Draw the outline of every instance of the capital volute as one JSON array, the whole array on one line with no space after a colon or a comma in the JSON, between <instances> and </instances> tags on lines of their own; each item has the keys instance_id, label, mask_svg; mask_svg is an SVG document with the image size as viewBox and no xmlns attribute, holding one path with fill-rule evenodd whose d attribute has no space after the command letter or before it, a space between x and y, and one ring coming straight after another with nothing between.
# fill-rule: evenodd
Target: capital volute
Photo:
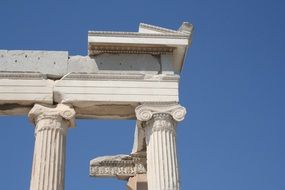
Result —
<instances>
[{"instance_id":1,"label":"capital volute","mask_svg":"<svg viewBox=\"0 0 285 190\"><path fill-rule=\"evenodd\" d=\"M139 121L146 121L150 120L153 116L155 114L163 113L171 115L174 120L178 122L182 121L184 118L186 114L186 109L180 105L178 104L145 104L138 106L135 110L136 116Z\"/></svg>"},{"instance_id":2,"label":"capital volute","mask_svg":"<svg viewBox=\"0 0 285 190\"><path fill-rule=\"evenodd\" d=\"M45 119L45 118L54 119L62 118L67 121L69 122L69 127L74 127L75 125L75 112L73 108L72 108L68 105L63 104L59 104L55 106L51 105L45 105L35 104L33 108L30 111L28 115L30 121L36 124L38 120Z\"/></svg>"}]
</instances>

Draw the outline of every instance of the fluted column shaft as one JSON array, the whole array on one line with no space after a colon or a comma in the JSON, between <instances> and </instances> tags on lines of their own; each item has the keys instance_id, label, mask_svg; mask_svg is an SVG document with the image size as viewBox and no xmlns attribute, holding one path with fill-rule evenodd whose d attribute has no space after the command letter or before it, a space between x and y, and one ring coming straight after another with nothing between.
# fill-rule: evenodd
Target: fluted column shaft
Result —
<instances>
[{"instance_id":1,"label":"fluted column shaft","mask_svg":"<svg viewBox=\"0 0 285 190\"><path fill-rule=\"evenodd\" d=\"M68 106L60 104L55 107L47 107L39 105L35 105L29 114L30 119L35 123L35 142L32 173L31 177L30 190L64 190L65 161L66 139L67 128L73 126L75 111Z\"/></svg>"},{"instance_id":2,"label":"fluted column shaft","mask_svg":"<svg viewBox=\"0 0 285 190\"><path fill-rule=\"evenodd\" d=\"M137 108L136 111L137 118L141 121L145 121L143 126L145 127L146 133L147 157L147 168L148 190L179 190L179 175L177 159L176 146L176 126L177 122L183 120L186 113L186 109L178 105L173 105L165 106L167 105L150 106L142 105Z\"/></svg>"},{"instance_id":3,"label":"fluted column shaft","mask_svg":"<svg viewBox=\"0 0 285 190\"><path fill-rule=\"evenodd\" d=\"M176 139L175 135L176 125L173 121L171 115L163 113L154 114L152 119L147 122L146 131L147 157L147 169L149 177L149 182L150 189L167 190L179 190L179 181L177 160L176 151Z\"/></svg>"}]
</instances>

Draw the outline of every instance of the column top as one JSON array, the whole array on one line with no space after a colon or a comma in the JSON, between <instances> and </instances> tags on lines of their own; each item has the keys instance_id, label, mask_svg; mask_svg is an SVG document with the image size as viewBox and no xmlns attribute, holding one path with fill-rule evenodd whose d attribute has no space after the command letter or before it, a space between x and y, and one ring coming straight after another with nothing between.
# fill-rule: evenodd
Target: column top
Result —
<instances>
[{"instance_id":1,"label":"column top","mask_svg":"<svg viewBox=\"0 0 285 190\"><path fill-rule=\"evenodd\" d=\"M56 106L52 105L45 105L35 104L33 108L30 111L28 115L28 116L32 123L36 124L36 121L43 118L48 117L52 117L59 116L68 121L69 121L69 127L75 127L75 110L68 105L62 104L57 104Z\"/></svg>"},{"instance_id":2,"label":"column top","mask_svg":"<svg viewBox=\"0 0 285 190\"><path fill-rule=\"evenodd\" d=\"M138 106L135 110L136 116L138 120L142 121L146 121L150 120L153 116L154 114L161 113L166 113L172 116L175 121L179 121L178 122L183 120L186 114L186 108L178 104L145 104Z\"/></svg>"}]
</instances>

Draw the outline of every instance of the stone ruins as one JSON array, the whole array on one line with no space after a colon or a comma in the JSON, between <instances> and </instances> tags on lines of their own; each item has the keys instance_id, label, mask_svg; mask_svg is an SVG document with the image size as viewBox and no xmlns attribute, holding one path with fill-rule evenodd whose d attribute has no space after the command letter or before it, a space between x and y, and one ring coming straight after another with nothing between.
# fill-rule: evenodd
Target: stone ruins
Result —
<instances>
[{"instance_id":1,"label":"stone ruins","mask_svg":"<svg viewBox=\"0 0 285 190\"><path fill-rule=\"evenodd\" d=\"M176 124L184 119L187 110L179 104L179 79L187 49L191 42L193 26L185 21L177 31L146 24L139 24L139 32L122 32L88 31L88 56L70 56L66 51L40 51L0 50L0 115L27 115L35 126L35 139L33 163L30 186L30 190L64 190L66 136L69 128L75 127L75 119L88 118L99 119L103 118L114 119L133 119L137 120L133 149L129 155L118 155L98 157L90 161L90 177L115 177L122 180L127 180L127 190L179 190L179 177L176 148Z\"/></svg>"}]
</instances>

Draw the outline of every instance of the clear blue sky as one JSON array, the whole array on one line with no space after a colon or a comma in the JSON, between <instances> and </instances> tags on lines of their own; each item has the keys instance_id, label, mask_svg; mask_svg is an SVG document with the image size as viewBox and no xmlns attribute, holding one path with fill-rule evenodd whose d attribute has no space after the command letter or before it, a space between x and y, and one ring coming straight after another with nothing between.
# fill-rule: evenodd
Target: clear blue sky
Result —
<instances>
[{"instance_id":1,"label":"clear blue sky","mask_svg":"<svg viewBox=\"0 0 285 190\"><path fill-rule=\"evenodd\" d=\"M87 30L137 31L138 23L142 22L177 29L184 20L194 24L193 46L189 49L181 78L181 86L180 90L181 102L188 110L187 118L179 125L177 136L182 190L285 190L285 87L285 0L185 0L137 1L133 0L93 1L89 0L73 1L36 1L9 0L0 2L0 49L67 50L72 55L87 55ZM124 182L113 179L95 179L88 176L89 160L97 156L131 152L135 121L77 120L77 128L69 130L67 147L66 190L112 190L125 190ZM32 126L25 116L19 117L0 117L1 132L0 137L0 189L11 190L22 190L29 189L34 139Z\"/></svg>"}]
</instances>

